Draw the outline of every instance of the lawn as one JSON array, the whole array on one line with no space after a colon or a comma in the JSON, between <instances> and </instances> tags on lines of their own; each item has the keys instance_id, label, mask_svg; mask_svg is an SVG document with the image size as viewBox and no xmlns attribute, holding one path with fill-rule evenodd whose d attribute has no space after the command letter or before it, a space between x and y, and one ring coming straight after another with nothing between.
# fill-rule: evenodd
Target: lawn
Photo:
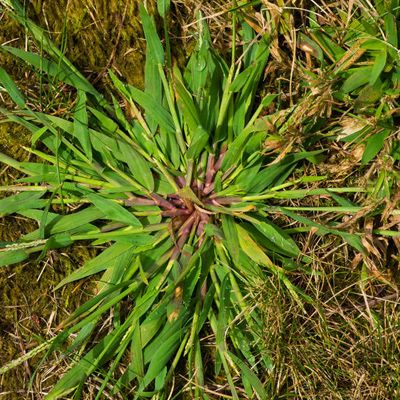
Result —
<instances>
[{"instance_id":1,"label":"lawn","mask_svg":"<svg viewBox=\"0 0 400 400\"><path fill-rule=\"evenodd\" d=\"M399 234L399 111L400 77L399 27L400 1L364 0L329 2L275 0L195 2L191 0L134 2L33 1L25 5L16 0L0 0L0 273L2 314L0 318L0 399L394 399L400 397Z\"/></svg>"}]
</instances>

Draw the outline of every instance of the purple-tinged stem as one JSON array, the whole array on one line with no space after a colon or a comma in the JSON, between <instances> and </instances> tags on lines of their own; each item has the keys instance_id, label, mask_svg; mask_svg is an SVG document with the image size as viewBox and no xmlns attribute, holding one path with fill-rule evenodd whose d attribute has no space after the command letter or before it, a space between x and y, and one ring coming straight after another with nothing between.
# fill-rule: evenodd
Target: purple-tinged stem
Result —
<instances>
[{"instance_id":1,"label":"purple-tinged stem","mask_svg":"<svg viewBox=\"0 0 400 400\"><path fill-rule=\"evenodd\" d=\"M242 200L238 197L216 197L210 196L209 198L205 200L205 203L216 205L228 205L239 202Z\"/></svg>"},{"instance_id":2,"label":"purple-tinged stem","mask_svg":"<svg viewBox=\"0 0 400 400\"><path fill-rule=\"evenodd\" d=\"M196 184L197 184L198 191L198 195L204 191L204 184L201 180L197 180Z\"/></svg>"},{"instance_id":3,"label":"purple-tinged stem","mask_svg":"<svg viewBox=\"0 0 400 400\"><path fill-rule=\"evenodd\" d=\"M185 235L186 233L190 234L190 231L193 225L197 213L192 213L182 225L179 231L180 236L181 235Z\"/></svg>"},{"instance_id":4,"label":"purple-tinged stem","mask_svg":"<svg viewBox=\"0 0 400 400\"><path fill-rule=\"evenodd\" d=\"M192 238L196 234L198 227L199 224L201 220L201 214L196 212L195 215L194 223L192 225L190 237Z\"/></svg>"},{"instance_id":5,"label":"purple-tinged stem","mask_svg":"<svg viewBox=\"0 0 400 400\"><path fill-rule=\"evenodd\" d=\"M214 166L215 158L214 154L210 154L207 161L207 165L205 181L205 188L207 188L211 183L215 172L214 170Z\"/></svg>"},{"instance_id":6,"label":"purple-tinged stem","mask_svg":"<svg viewBox=\"0 0 400 400\"><path fill-rule=\"evenodd\" d=\"M204 188L203 190L204 194L208 194L212 192L214 189L214 184L213 180L217 171L219 170L221 166L227 150L226 146L224 146L221 150L221 152L216 162L215 161L215 156L212 154L210 154L208 159L207 166L206 176Z\"/></svg>"},{"instance_id":7,"label":"purple-tinged stem","mask_svg":"<svg viewBox=\"0 0 400 400\"><path fill-rule=\"evenodd\" d=\"M184 188L186 185L186 180L185 178L181 176L177 176L175 179L177 183L180 188Z\"/></svg>"},{"instance_id":8,"label":"purple-tinged stem","mask_svg":"<svg viewBox=\"0 0 400 400\"><path fill-rule=\"evenodd\" d=\"M225 144L221 149L221 151L217 160L217 161L214 166L214 170L217 171L221 168L222 163L225 157L227 151L227 147Z\"/></svg>"},{"instance_id":9,"label":"purple-tinged stem","mask_svg":"<svg viewBox=\"0 0 400 400\"><path fill-rule=\"evenodd\" d=\"M175 194L171 194L167 196L167 201L169 201L171 205L175 206L173 207L181 208L185 206L185 205L182 199L179 195Z\"/></svg>"},{"instance_id":10,"label":"purple-tinged stem","mask_svg":"<svg viewBox=\"0 0 400 400\"><path fill-rule=\"evenodd\" d=\"M191 214L191 211L186 209L176 209L176 208L172 210L166 210L162 212L162 216L165 217L173 217L186 216Z\"/></svg>"},{"instance_id":11,"label":"purple-tinged stem","mask_svg":"<svg viewBox=\"0 0 400 400\"><path fill-rule=\"evenodd\" d=\"M197 249L199 249L202 245L205 239L205 235L204 232L201 236L200 234L196 247L197 245Z\"/></svg>"},{"instance_id":12,"label":"purple-tinged stem","mask_svg":"<svg viewBox=\"0 0 400 400\"><path fill-rule=\"evenodd\" d=\"M206 297L207 293L207 289L208 289L207 285L207 281L205 280L204 284L202 286L200 291L201 299L204 301ZM201 244L198 246L200 247L203 242L204 238L203 236L201 239Z\"/></svg>"},{"instance_id":13,"label":"purple-tinged stem","mask_svg":"<svg viewBox=\"0 0 400 400\"><path fill-rule=\"evenodd\" d=\"M203 190L203 194L206 195L210 194L214 189L215 185L214 182L210 182L212 183L206 183Z\"/></svg>"},{"instance_id":14,"label":"purple-tinged stem","mask_svg":"<svg viewBox=\"0 0 400 400\"><path fill-rule=\"evenodd\" d=\"M180 199L170 199L169 201L173 206L177 208L181 208L185 206L183 201Z\"/></svg>"},{"instance_id":15,"label":"purple-tinged stem","mask_svg":"<svg viewBox=\"0 0 400 400\"><path fill-rule=\"evenodd\" d=\"M157 206L159 206L167 210L175 210L176 208L168 201L160 196L156 194L151 194L152 199L153 199Z\"/></svg>"},{"instance_id":16,"label":"purple-tinged stem","mask_svg":"<svg viewBox=\"0 0 400 400\"><path fill-rule=\"evenodd\" d=\"M144 205L156 205L156 203L154 200L146 198L133 196L128 197L130 198L124 200L124 204L125 206Z\"/></svg>"},{"instance_id":17,"label":"purple-tinged stem","mask_svg":"<svg viewBox=\"0 0 400 400\"><path fill-rule=\"evenodd\" d=\"M176 260L181 252L182 249L189 236L195 219L195 215L193 213L185 222L182 226L179 232L180 237L179 238L178 242L176 244L175 248L171 257L171 259Z\"/></svg>"},{"instance_id":18,"label":"purple-tinged stem","mask_svg":"<svg viewBox=\"0 0 400 400\"><path fill-rule=\"evenodd\" d=\"M200 221L197 227L196 234L199 238L200 237L204 234L205 225L209 222L210 217L206 214L200 214Z\"/></svg>"},{"instance_id":19,"label":"purple-tinged stem","mask_svg":"<svg viewBox=\"0 0 400 400\"><path fill-rule=\"evenodd\" d=\"M192 184L191 188L194 193L195 193L197 197L201 198L202 196L202 190L200 190L199 185L200 182L197 180L195 180Z\"/></svg>"},{"instance_id":20,"label":"purple-tinged stem","mask_svg":"<svg viewBox=\"0 0 400 400\"><path fill-rule=\"evenodd\" d=\"M204 195L207 195L213 191L214 187L214 183L212 182L208 182L206 183L205 183L203 191Z\"/></svg>"}]
</instances>

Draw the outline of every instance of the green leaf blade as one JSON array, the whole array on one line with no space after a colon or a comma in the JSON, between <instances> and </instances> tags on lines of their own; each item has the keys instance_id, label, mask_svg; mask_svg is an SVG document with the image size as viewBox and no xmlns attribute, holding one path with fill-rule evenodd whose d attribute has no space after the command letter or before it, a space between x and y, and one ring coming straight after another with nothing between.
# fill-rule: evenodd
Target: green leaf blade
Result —
<instances>
[{"instance_id":1,"label":"green leaf blade","mask_svg":"<svg viewBox=\"0 0 400 400\"><path fill-rule=\"evenodd\" d=\"M20 91L8 73L1 67L0 68L0 82L3 86L12 99L20 108L24 108L26 107L26 103L25 98Z\"/></svg>"},{"instance_id":2,"label":"green leaf blade","mask_svg":"<svg viewBox=\"0 0 400 400\"><path fill-rule=\"evenodd\" d=\"M94 205L98 209L103 212L106 217L114 221L125 223L128 225L139 227L142 227L142 225L138 219L131 213L123 207L117 203L112 200L108 199L93 193L86 196Z\"/></svg>"},{"instance_id":3,"label":"green leaf blade","mask_svg":"<svg viewBox=\"0 0 400 400\"><path fill-rule=\"evenodd\" d=\"M158 36L153 19L149 15L143 4L140 4L140 14L143 28L146 40L149 47L150 52L149 53L150 57L153 57L156 62L164 66L164 50L161 42Z\"/></svg>"}]
</instances>

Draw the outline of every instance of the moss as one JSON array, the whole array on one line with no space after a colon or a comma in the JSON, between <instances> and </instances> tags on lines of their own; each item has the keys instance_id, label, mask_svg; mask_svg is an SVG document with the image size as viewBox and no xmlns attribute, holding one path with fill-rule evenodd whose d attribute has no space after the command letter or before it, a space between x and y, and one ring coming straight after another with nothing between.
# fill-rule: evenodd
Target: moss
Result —
<instances>
[{"instance_id":1,"label":"moss","mask_svg":"<svg viewBox=\"0 0 400 400\"><path fill-rule=\"evenodd\" d=\"M52 251L47 254L45 260L39 262L33 259L29 262L0 269L0 307L1 311L0 316L0 366L22 355L25 350L38 343L35 336L48 338L47 320L53 318L52 328L63 319L70 312L77 308L87 296L82 289L78 291L71 284L60 292L53 293L52 288L58 284L64 277L93 256L93 251L85 247L74 246L63 253ZM1 123L0 128L0 151L19 160L27 160L30 154L23 149L22 145L29 146L31 136L27 130L15 123ZM21 366L3 376L0 383L3 392L9 391L15 395L9 394L9 399L27 398L15 390L28 387L28 378L27 371L35 367L40 360L40 355L37 360L30 362L30 366ZM38 228L36 223L22 217L9 217L0 218L0 241L15 241L24 234ZM12 184L22 174L11 168L1 168L0 185ZM0 197L5 194L0 191Z\"/></svg>"},{"instance_id":2,"label":"moss","mask_svg":"<svg viewBox=\"0 0 400 400\"><path fill-rule=\"evenodd\" d=\"M145 43L139 16L139 8L140 0L126 3L118 0L92 0L85 2L78 0L37 0L31 2L29 13L40 25L47 27L55 43L61 48L65 48L65 54L80 70L92 75L92 79L101 86L105 83L104 79L109 68L113 68L117 71L130 83L139 86L143 86L143 68ZM154 9L154 1L149 1L149 5Z\"/></svg>"},{"instance_id":3,"label":"moss","mask_svg":"<svg viewBox=\"0 0 400 400\"><path fill-rule=\"evenodd\" d=\"M26 159L28 153L20 146L29 146L30 142L30 133L26 129L15 123L2 123L0 126L0 151L14 158L19 159Z\"/></svg>"},{"instance_id":4,"label":"moss","mask_svg":"<svg viewBox=\"0 0 400 400\"><path fill-rule=\"evenodd\" d=\"M52 328L62 321L68 313L77 308L89 296L84 290L90 291L90 284L82 287L70 285L55 293L51 290L64 276L93 256L93 252L85 247L76 247L69 250L68 254L55 252L48 253L45 260L38 262L34 260L28 263L3 268L0 272L0 287L2 288L0 296L0 307L2 311L0 317L0 366L20 356L26 351L39 343L37 338L49 339L48 323L50 319ZM33 371L40 361L42 353L35 359L30 361L28 366L21 366L12 370L3 376L1 380L2 391L19 392L16 399L27 398L28 394L22 391L28 387L28 370ZM36 394L36 388L32 389Z\"/></svg>"},{"instance_id":5,"label":"moss","mask_svg":"<svg viewBox=\"0 0 400 400\"><path fill-rule=\"evenodd\" d=\"M21 25L11 18L9 15L6 14L2 16L0 34L0 44L9 43L10 46L18 47L23 46L24 40L24 35L22 35ZM4 52L0 52L0 65L11 73L17 79L23 77L23 70L17 60L13 57Z\"/></svg>"}]
</instances>

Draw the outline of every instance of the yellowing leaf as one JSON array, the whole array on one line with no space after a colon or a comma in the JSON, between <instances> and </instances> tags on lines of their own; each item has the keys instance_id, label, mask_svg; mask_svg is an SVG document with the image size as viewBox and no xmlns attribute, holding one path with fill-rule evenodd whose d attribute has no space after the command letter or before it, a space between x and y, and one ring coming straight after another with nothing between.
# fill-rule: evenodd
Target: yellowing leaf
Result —
<instances>
[{"instance_id":1,"label":"yellowing leaf","mask_svg":"<svg viewBox=\"0 0 400 400\"><path fill-rule=\"evenodd\" d=\"M237 227L239 238L239 243L242 249L252 260L258 264L260 264L272 269L275 273L277 271L278 267L274 265L270 258L268 257L259 245L255 242L247 231L239 225L237 223Z\"/></svg>"}]
</instances>

